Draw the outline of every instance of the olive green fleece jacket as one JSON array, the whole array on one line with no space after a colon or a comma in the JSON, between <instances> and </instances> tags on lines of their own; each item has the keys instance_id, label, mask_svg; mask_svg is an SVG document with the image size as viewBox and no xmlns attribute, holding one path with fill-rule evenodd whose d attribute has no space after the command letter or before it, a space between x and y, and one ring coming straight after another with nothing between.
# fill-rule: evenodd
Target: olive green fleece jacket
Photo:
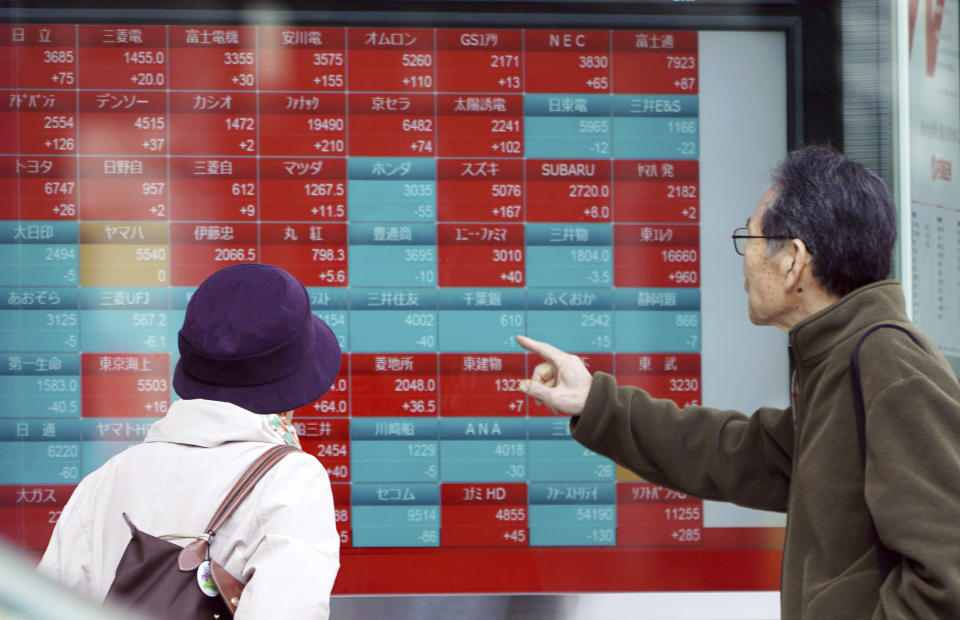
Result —
<instances>
[{"instance_id":1,"label":"olive green fleece jacket","mask_svg":"<svg viewBox=\"0 0 960 620\"><path fill-rule=\"evenodd\" d=\"M939 350L907 320L902 292L897 281L883 281L864 286L795 325L788 335L795 364L795 395L788 409L760 408L751 417L740 412L700 407L679 408L671 400L655 399L639 388L617 385L610 375L595 373L584 410L570 421L573 436L580 442L651 481L692 495L788 513L781 579L782 620L929 618L960 618L960 386ZM866 483L862 473L849 371L851 352L864 331L878 322L894 322L908 327L926 347L926 353L897 329L881 329L868 336L860 352L861 377L866 408L867 450ZM882 585L870 524L871 514L883 543L905 557Z\"/></svg>"}]
</instances>

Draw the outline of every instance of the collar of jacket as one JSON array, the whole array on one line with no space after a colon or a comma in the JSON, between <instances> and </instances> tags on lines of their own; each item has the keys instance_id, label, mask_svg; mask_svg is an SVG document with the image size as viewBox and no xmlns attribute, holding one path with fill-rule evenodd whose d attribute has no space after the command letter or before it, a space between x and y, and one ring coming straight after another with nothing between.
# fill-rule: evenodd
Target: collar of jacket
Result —
<instances>
[{"instance_id":1,"label":"collar of jacket","mask_svg":"<svg viewBox=\"0 0 960 620\"><path fill-rule=\"evenodd\" d=\"M789 342L797 364L804 365L820 360L845 339L879 321L894 320L908 321L903 294L899 282L895 280L883 280L866 285L849 293L833 304L797 323L789 332Z\"/></svg>"},{"instance_id":2,"label":"collar of jacket","mask_svg":"<svg viewBox=\"0 0 960 620\"><path fill-rule=\"evenodd\" d=\"M166 415L151 426L144 439L145 442L164 442L206 447L212 447L233 441L254 441L275 444L283 444L282 439L271 429L266 417L246 410L230 403L200 399L176 400L172 403Z\"/></svg>"}]
</instances>

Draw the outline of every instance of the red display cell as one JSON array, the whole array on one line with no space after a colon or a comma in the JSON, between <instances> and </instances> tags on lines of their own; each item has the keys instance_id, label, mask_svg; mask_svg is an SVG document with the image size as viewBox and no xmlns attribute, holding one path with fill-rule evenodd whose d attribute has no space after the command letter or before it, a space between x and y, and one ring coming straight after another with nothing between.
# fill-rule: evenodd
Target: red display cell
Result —
<instances>
[{"instance_id":1,"label":"red display cell","mask_svg":"<svg viewBox=\"0 0 960 620\"><path fill-rule=\"evenodd\" d=\"M208 220L231 221L255 220L258 210L257 164L256 159L208 157L169 158L171 198L169 208L171 221L197 221Z\"/></svg>"},{"instance_id":2,"label":"red display cell","mask_svg":"<svg viewBox=\"0 0 960 620\"><path fill-rule=\"evenodd\" d=\"M168 30L169 35L169 89L174 90L253 90L258 88L257 80L255 27L170 26Z\"/></svg>"},{"instance_id":3,"label":"red display cell","mask_svg":"<svg viewBox=\"0 0 960 620\"><path fill-rule=\"evenodd\" d=\"M75 485L2 485L0 489L0 537L26 551L41 551L45 549L62 510L74 489Z\"/></svg>"},{"instance_id":4,"label":"red display cell","mask_svg":"<svg viewBox=\"0 0 960 620\"><path fill-rule=\"evenodd\" d=\"M660 226L614 225L614 280L616 286L639 287L699 287L699 225Z\"/></svg>"},{"instance_id":5,"label":"red display cell","mask_svg":"<svg viewBox=\"0 0 960 620\"><path fill-rule=\"evenodd\" d=\"M529 532L526 527L499 525L483 526L449 526L445 523L441 530L441 547L526 547L529 543ZM443 517L446 521L446 510Z\"/></svg>"},{"instance_id":6,"label":"red display cell","mask_svg":"<svg viewBox=\"0 0 960 620\"><path fill-rule=\"evenodd\" d=\"M614 203L617 222L642 222L646 223L699 222L699 166L697 161L667 161L619 160L614 163Z\"/></svg>"},{"instance_id":7,"label":"red display cell","mask_svg":"<svg viewBox=\"0 0 960 620\"><path fill-rule=\"evenodd\" d=\"M304 28L261 26L258 30L258 58L260 74L260 89L267 91L328 91L345 89L345 28Z\"/></svg>"},{"instance_id":8,"label":"red display cell","mask_svg":"<svg viewBox=\"0 0 960 620\"><path fill-rule=\"evenodd\" d=\"M617 527L616 538L618 545L627 547L702 546L704 541L704 530L700 524L646 524L639 526L621 525ZM618 518L623 513L618 512ZM631 507L628 512L635 509Z\"/></svg>"},{"instance_id":9,"label":"red display cell","mask_svg":"<svg viewBox=\"0 0 960 620\"><path fill-rule=\"evenodd\" d=\"M580 357L591 373L596 372L603 372L609 374L614 374L614 355L603 353L580 353L570 352ZM557 415L544 405L537 404L534 400L529 400L529 415L532 417L556 417ZM544 361L539 355L528 353L527 366L531 372L536 366Z\"/></svg>"},{"instance_id":10,"label":"red display cell","mask_svg":"<svg viewBox=\"0 0 960 620\"><path fill-rule=\"evenodd\" d=\"M348 31L349 64L348 71L348 84L351 91L395 92L400 91L431 91L435 89L435 78L434 74L435 58L432 29L377 29L355 28Z\"/></svg>"},{"instance_id":11,"label":"red display cell","mask_svg":"<svg viewBox=\"0 0 960 620\"><path fill-rule=\"evenodd\" d=\"M527 399L516 389L520 380L527 376L524 354L466 354L440 353L440 378L441 410L444 416L493 416L498 417L525 416Z\"/></svg>"},{"instance_id":12,"label":"red display cell","mask_svg":"<svg viewBox=\"0 0 960 620\"><path fill-rule=\"evenodd\" d=\"M260 159L259 185L262 207L261 219L267 221L347 221L347 170L346 159L334 158Z\"/></svg>"},{"instance_id":13,"label":"red display cell","mask_svg":"<svg viewBox=\"0 0 960 620\"><path fill-rule=\"evenodd\" d=\"M521 95L439 95L437 99L437 131L438 157L521 157L523 153L523 101Z\"/></svg>"},{"instance_id":14,"label":"red display cell","mask_svg":"<svg viewBox=\"0 0 960 620\"><path fill-rule=\"evenodd\" d=\"M170 154L175 155L255 155L257 151L257 95L241 93L209 93L170 93Z\"/></svg>"},{"instance_id":15,"label":"red display cell","mask_svg":"<svg viewBox=\"0 0 960 620\"><path fill-rule=\"evenodd\" d=\"M308 156L321 156L326 157L346 154L347 100L345 94L273 93L260 93L259 114L260 128L259 145L261 155Z\"/></svg>"},{"instance_id":16,"label":"red display cell","mask_svg":"<svg viewBox=\"0 0 960 620\"><path fill-rule=\"evenodd\" d=\"M80 208L84 219L133 221L156 220L166 220L168 213L167 162L162 158L102 157L88 157L80 159L79 180L83 187L79 201Z\"/></svg>"},{"instance_id":17,"label":"red display cell","mask_svg":"<svg viewBox=\"0 0 960 620\"><path fill-rule=\"evenodd\" d=\"M301 418L294 417L293 424L301 441L348 441L350 437L349 419Z\"/></svg>"},{"instance_id":18,"label":"red display cell","mask_svg":"<svg viewBox=\"0 0 960 620\"><path fill-rule=\"evenodd\" d=\"M646 482L634 483L618 483L617 488L617 544L632 546L699 545L703 543L703 517L702 500Z\"/></svg>"},{"instance_id":19,"label":"red display cell","mask_svg":"<svg viewBox=\"0 0 960 620\"><path fill-rule=\"evenodd\" d=\"M261 260L266 263L280 265L307 286L348 286L347 266L348 262L347 224L265 224L261 225Z\"/></svg>"},{"instance_id":20,"label":"red display cell","mask_svg":"<svg viewBox=\"0 0 960 620\"><path fill-rule=\"evenodd\" d=\"M165 155L168 150L167 138L168 122L166 94L153 92L113 91L109 92L81 92L78 137L79 153L84 154L120 155L125 154L148 155Z\"/></svg>"},{"instance_id":21,"label":"red display cell","mask_svg":"<svg viewBox=\"0 0 960 620\"><path fill-rule=\"evenodd\" d=\"M0 26L0 74L0 88L72 88L76 86L77 72L77 61L75 49L75 29L73 25L50 25L6 24Z\"/></svg>"},{"instance_id":22,"label":"red display cell","mask_svg":"<svg viewBox=\"0 0 960 620\"><path fill-rule=\"evenodd\" d=\"M701 370L701 354L689 353L649 354L645 353L622 353L615 356L616 371L618 376L636 375L641 376L676 375L699 374Z\"/></svg>"},{"instance_id":23,"label":"red display cell","mask_svg":"<svg viewBox=\"0 0 960 620\"><path fill-rule=\"evenodd\" d=\"M197 286L210 275L223 267L246 262L258 262L257 241L257 225L250 223L225 224L221 223L171 223L170 228L170 262L172 286Z\"/></svg>"},{"instance_id":24,"label":"red display cell","mask_svg":"<svg viewBox=\"0 0 960 620\"><path fill-rule=\"evenodd\" d=\"M437 163L437 199L438 221L477 222L523 221L523 166L521 161L506 159L495 160L439 159Z\"/></svg>"},{"instance_id":25,"label":"red display cell","mask_svg":"<svg viewBox=\"0 0 960 620\"><path fill-rule=\"evenodd\" d=\"M611 222L612 187L610 162L606 160L528 160L526 166L527 222Z\"/></svg>"},{"instance_id":26,"label":"red display cell","mask_svg":"<svg viewBox=\"0 0 960 620\"><path fill-rule=\"evenodd\" d=\"M437 90L441 92L518 92L523 91L522 50L523 42L520 30L481 30L437 29Z\"/></svg>"},{"instance_id":27,"label":"red display cell","mask_svg":"<svg viewBox=\"0 0 960 620\"><path fill-rule=\"evenodd\" d=\"M304 451L318 458L326 470L331 482L350 482L350 472L349 441L324 441L301 439L301 446ZM329 456L333 454L346 454L346 457Z\"/></svg>"},{"instance_id":28,"label":"red display cell","mask_svg":"<svg viewBox=\"0 0 960 620\"><path fill-rule=\"evenodd\" d=\"M430 417L438 415L438 403L437 356L433 354L358 354L351 354L351 368L354 379L352 389L352 412L353 417L366 416Z\"/></svg>"},{"instance_id":29,"label":"red display cell","mask_svg":"<svg viewBox=\"0 0 960 620\"><path fill-rule=\"evenodd\" d=\"M0 157L0 220L74 220L78 219L77 200L77 165L75 157L12 157Z\"/></svg>"},{"instance_id":30,"label":"red display cell","mask_svg":"<svg viewBox=\"0 0 960 620\"><path fill-rule=\"evenodd\" d=\"M648 482L621 482L616 485L617 501L617 506L636 505L651 505L660 506L665 504L670 505L694 505L699 506L702 502L692 496Z\"/></svg>"},{"instance_id":31,"label":"red display cell","mask_svg":"<svg viewBox=\"0 0 960 620\"><path fill-rule=\"evenodd\" d=\"M476 506L496 506L505 504L526 506L527 500L527 489L525 484L521 483L442 483L441 488L441 503L445 507L453 505Z\"/></svg>"},{"instance_id":32,"label":"red display cell","mask_svg":"<svg viewBox=\"0 0 960 620\"><path fill-rule=\"evenodd\" d=\"M84 417L161 417L166 411L170 402L170 357L168 353L158 354L120 354L82 353L81 357L82 375L82 404Z\"/></svg>"},{"instance_id":33,"label":"red display cell","mask_svg":"<svg viewBox=\"0 0 960 620\"><path fill-rule=\"evenodd\" d=\"M83 69L79 74L79 88L84 89L165 89L169 82L167 70L166 30L165 26L148 26L126 27L80 25L78 29L79 36L78 45L79 64Z\"/></svg>"},{"instance_id":34,"label":"red display cell","mask_svg":"<svg viewBox=\"0 0 960 620\"><path fill-rule=\"evenodd\" d=\"M37 156L69 155L76 152L77 144L76 94L72 92L45 92L22 91L7 93L3 98L5 105L0 112L0 152L9 153L33 154Z\"/></svg>"},{"instance_id":35,"label":"red display cell","mask_svg":"<svg viewBox=\"0 0 960 620\"><path fill-rule=\"evenodd\" d=\"M409 94L369 95L350 94L349 99L349 154L353 156L433 156L435 139L434 108L434 96Z\"/></svg>"},{"instance_id":36,"label":"red display cell","mask_svg":"<svg viewBox=\"0 0 960 620\"><path fill-rule=\"evenodd\" d=\"M525 92L534 93L610 93L610 43L608 31L557 31L532 29L525 31Z\"/></svg>"},{"instance_id":37,"label":"red display cell","mask_svg":"<svg viewBox=\"0 0 960 620\"><path fill-rule=\"evenodd\" d=\"M439 224L437 228L438 242L438 280L440 286L478 286L521 287L525 284L524 269L524 227L519 224Z\"/></svg>"},{"instance_id":38,"label":"red display cell","mask_svg":"<svg viewBox=\"0 0 960 620\"><path fill-rule=\"evenodd\" d=\"M640 387L656 398L670 398L682 407L699 404L701 399L700 354L617 354L615 360L617 379L620 384Z\"/></svg>"},{"instance_id":39,"label":"red display cell","mask_svg":"<svg viewBox=\"0 0 960 620\"><path fill-rule=\"evenodd\" d=\"M309 404L295 410L294 417L295 421L301 417L331 416L338 417L349 415L349 395L350 375L348 361L348 354L344 354L341 362L340 373L329 389L321 398ZM314 314L321 314L315 310Z\"/></svg>"},{"instance_id":40,"label":"red display cell","mask_svg":"<svg viewBox=\"0 0 960 620\"><path fill-rule=\"evenodd\" d=\"M691 32L613 31L613 77L614 91L623 93L694 94L698 93L698 33Z\"/></svg>"},{"instance_id":41,"label":"red display cell","mask_svg":"<svg viewBox=\"0 0 960 620\"><path fill-rule=\"evenodd\" d=\"M352 547L351 516L350 484L331 484L335 509L335 521L338 533L340 537L341 549Z\"/></svg>"}]
</instances>

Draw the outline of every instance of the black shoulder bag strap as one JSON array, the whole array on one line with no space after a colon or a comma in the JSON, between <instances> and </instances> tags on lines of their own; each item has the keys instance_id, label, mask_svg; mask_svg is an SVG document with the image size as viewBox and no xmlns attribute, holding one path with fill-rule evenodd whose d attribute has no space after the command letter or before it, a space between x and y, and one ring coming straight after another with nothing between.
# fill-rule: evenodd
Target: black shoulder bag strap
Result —
<instances>
[{"instance_id":1,"label":"black shoulder bag strap","mask_svg":"<svg viewBox=\"0 0 960 620\"><path fill-rule=\"evenodd\" d=\"M924 347L912 332L902 326L890 323L882 323L873 326L867 330L855 347L851 356L850 369L851 385L854 399L855 413L858 441L861 458L861 467L865 477L866 460L867 456L866 445L866 423L862 389L860 380L859 363L858 357L861 346L868 336L875 331L882 328L891 328L896 329L907 334L914 343L926 352ZM885 546L879 537L874 523L871 516L871 528L880 567L881 583L885 581L890 572L901 562L901 555Z\"/></svg>"}]
</instances>

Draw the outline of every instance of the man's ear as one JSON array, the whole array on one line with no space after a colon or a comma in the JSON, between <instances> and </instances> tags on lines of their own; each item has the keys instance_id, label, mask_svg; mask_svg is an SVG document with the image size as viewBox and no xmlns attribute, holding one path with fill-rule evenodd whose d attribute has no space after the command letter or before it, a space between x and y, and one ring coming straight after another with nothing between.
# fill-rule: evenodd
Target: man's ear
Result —
<instances>
[{"instance_id":1,"label":"man's ear","mask_svg":"<svg viewBox=\"0 0 960 620\"><path fill-rule=\"evenodd\" d=\"M792 239L789 244L781 253L781 266L784 277L783 281L785 290L791 290L797 288L803 280L810 265L812 257L808 251L804 242L799 239Z\"/></svg>"}]
</instances>

